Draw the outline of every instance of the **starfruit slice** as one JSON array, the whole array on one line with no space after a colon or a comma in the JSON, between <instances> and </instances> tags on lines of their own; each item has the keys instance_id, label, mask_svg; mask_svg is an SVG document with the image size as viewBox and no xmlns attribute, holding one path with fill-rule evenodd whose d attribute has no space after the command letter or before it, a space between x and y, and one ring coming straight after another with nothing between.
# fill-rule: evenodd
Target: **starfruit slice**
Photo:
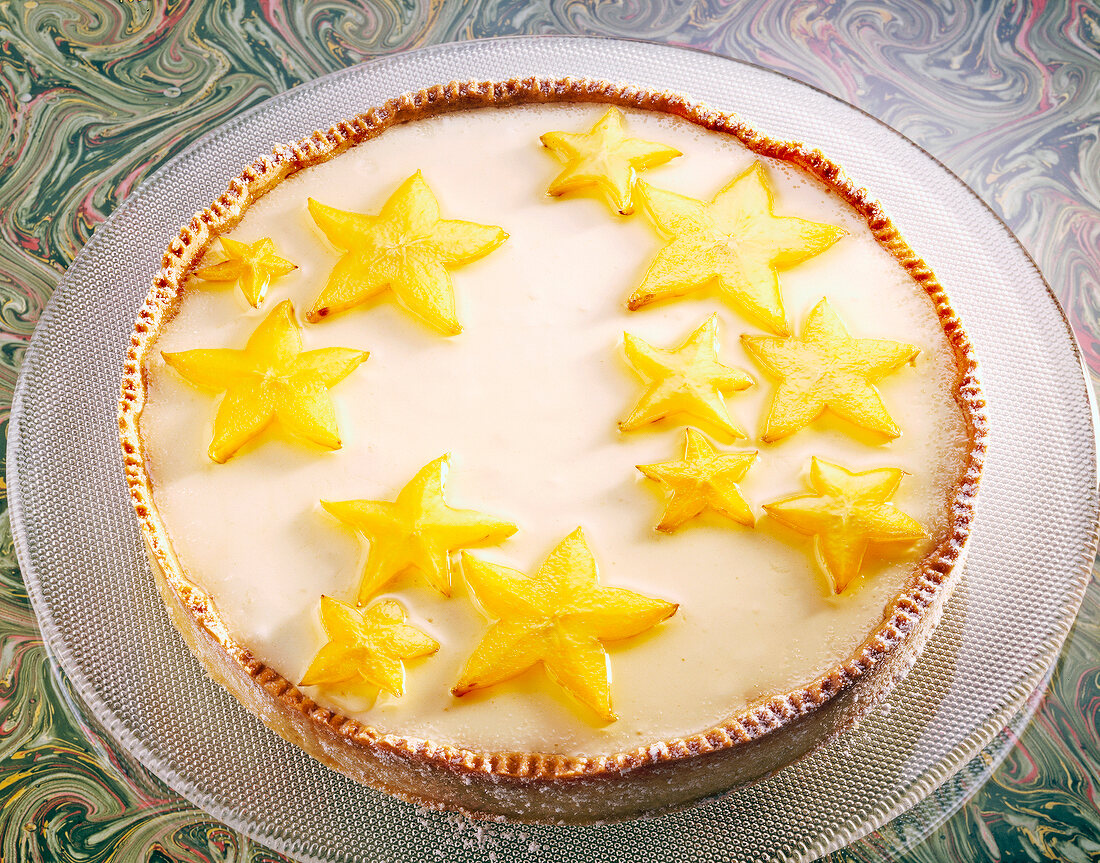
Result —
<instances>
[{"instance_id":1,"label":"starfruit slice","mask_svg":"<svg viewBox=\"0 0 1100 863\"><path fill-rule=\"evenodd\" d=\"M708 510L713 511L737 523L751 527L755 522L755 517L738 484L755 461L758 452L719 452L695 429L685 429L682 459L663 463L636 466L646 477L657 482L670 493L664 514L655 529L666 532L673 532L684 523Z\"/></svg>"},{"instance_id":2,"label":"starfruit slice","mask_svg":"<svg viewBox=\"0 0 1100 863\"><path fill-rule=\"evenodd\" d=\"M645 631L673 615L679 606L625 589L599 585L596 561L579 527L555 548L532 579L513 569L481 561L467 552L462 553L464 578L487 617L494 621L469 660L452 692L457 696L503 682L542 662L551 679L606 722L616 720L611 703L609 659L602 642L625 639Z\"/></svg>"},{"instance_id":3,"label":"starfruit slice","mask_svg":"<svg viewBox=\"0 0 1100 863\"><path fill-rule=\"evenodd\" d=\"M166 362L184 378L196 386L226 393L217 411L209 454L214 461L223 463L271 424L277 423L290 433L329 449L338 449L341 445L334 408L328 390L344 378L368 357L368 352L344 348L324 348L303 352L300 332L290 301L283 301L266 317L249 338L245 349L203 349L161 354Z\"/></svg>"},{"instance_id":4,"label":"starfruit slice","mask_svg":"<svg viewBox=\"0 0 1100 863\"><path fill-rule=\"evenodd\" d=\"M667 240L638 287L628 301L629 308L638 309L657 301L687 295L716 286L721 297L732 307L773 333L786 334L788 329L779 283L778 271L796 265L830 248L845 232L839 227L793 217L773 215L773 196L762 163L757 162L733 180L709 203L656 188L642 181L638 183L638 196L652 220Z\"/></svg>"},{"instance_id":5,"label":"starfruit slice","mask_svg":"<svg viewBox=\"0 0 1100 863\"><path fill-rule=\"evenodd\" d=\"M626 134L625 117L618 108L610 107L589 131L583 133L549 132L541 136L540 141L566 164L547 189L550 195L559 196L581 189L595 187L601 190L611 207L624 216L634 211L633 192L639 171L665 163L682 154L677 149L661 144L631 137Z\"/></svg>"},{"instance_id":6,"label":"starfruit slice","mask_svg":"<svg viewBox=\"0 0 1100 863\"><path fill-rule=\"evenodd\" d=\"M369 552L358 590L358 602L364 603L393 578L411 568L423 574L431 586L447 597L451 592L451 553L461 548L502 541L517 530L516 525L476 511L456 509L447 505L444 498L444 489L449 468L449 455L444 455L423 467L401 491L394 502L373 500L321 501L322 506L338 519L353 528L370 542Z\"/></svg>"},{"instance_id":7,"label":"starfruit slice","mask_svg":"<svg viewBox=\"0 0 1100 863\"><path fill-rule=\"evenodd\" d=\"M799 337L776 338L745 335L741 338L746 349L778 384L765 421L762 439L769 442L780 440L807 426L828 409L856 425L891 438L899 437L901 431L888 412L874 383L914 359L920 348L909 344L879 339L855 339L850 336L839 316L823 298L810 313Z\"/></svg>"},{"instance_id":8,"label":"starfruit slice","mask_svg":"<svg viewBox=\"0 0 1100 863\"><path fill-rule=\"evenodd\" d=\"M457 318L455 296L449 269L487 255L508 237L502 228L463 221L441 219L439 204L419 170L392 194L377 216L340 210L310 199L308 205L311 216L330 241L345 252L332 271L325 286L306 318L312 323L361 304L388 288L406 310L444 335L455 335L462 329Z\"/></svg>"},{"instance_id":9,"label":"starfruit slice","mask_svg":"<svg viewBox=\"0 0 1100 863\"><path fill-rule=\"evenodd\" d=\"M208 281L236 281L250 305L255 308L262 304L272 278L285 275L296 269L297 265L276 255L273 241L269 238L262 238L254 243L249 244L222 236L219 241L226 256L225 260L194 272L198 278Z\"/></svg>"},{"instance_id":10,"label":"starfruit slice","mask_svg":"<svg viewBox=\"0 0 1100 863\"><path fill-rule=\"evenodd\" d=\"M723 393L743 390L753 384L753 379L743 371L718 363L717 315L713 315L690 334L683 344L674 349L660 349L629 333L624 333L624 349L627 361L647 383L647 388L627 418L618 424L622 431L631 431L668 416L679 415L687 419L705 423L709 429L732 438L747 437L744 428L732 420L725 403Z\"/></svg>"},{"instance_id":11,"label":"starfruit slice","mask_svg":"<svg viewBox=\"0 0 1100 863\"><path fill-rule=\"evenodd\" d=\"M399 698L405 692L405 672L404 661L436 653L439 643L420 630L406 623L404 609L397 601L385 600L361 611L328 596L322 596L320 602L321 619L328 641L315 656L301 680L301 685L366 690L381 689Z\"/></svg>"},{"instance_id":12,"label":"starfruit slice","mask_svg":"<svg viewBox=\"0 0 1100 863\"><path fill-rule=\"evenodd\" d=\"M905 473L899 468L881 468L856 473L814 456L811 464L810 483L815 493L792 496L764 506L765 511L778 522L800 533L813 537L817 556L835 595L841 594L860 573L869 543L911 542L927 536L919 522L889 503Z\"/></svg>"}]
</instances>

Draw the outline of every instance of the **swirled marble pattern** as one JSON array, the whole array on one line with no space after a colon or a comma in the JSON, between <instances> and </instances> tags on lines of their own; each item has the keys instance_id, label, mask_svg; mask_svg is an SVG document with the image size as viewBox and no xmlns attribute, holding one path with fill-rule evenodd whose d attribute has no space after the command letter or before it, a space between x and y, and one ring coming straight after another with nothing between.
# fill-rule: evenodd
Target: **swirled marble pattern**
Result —
<instances>
[{"instance_id":1,"label":"swirled marble pattern","mask_svg":"<svg viewBox=\"0 0 1100 863\"><path fill-rule=\"evenodd\" d=\"M250 106L305 80L380 55L435 42L508 34L567 33L639 37L701 48L778 69L865 108L925 147L966 180L1009 224L1034 256L1068 311L1095 379L1100 375L1100 10L1093 0L802 0L581 2L577 0L419 2L408 0L189 3L178 0L0 0L0 423L7 424L11 393L26 342L59 276L96 226L151 172L191 140ZM0 854L4 861L259 861L281 859L226 829L172 794L81 718L46 658L18 571L6 517L0 516ZM1100 588L1095 579L1037 716L991 781L940 830L903 858L910 861L1099 860L1100 841ZM879 860L890 851L881 837L874 836L835 856L850 861Z\"/></svg>"}]
</instances>

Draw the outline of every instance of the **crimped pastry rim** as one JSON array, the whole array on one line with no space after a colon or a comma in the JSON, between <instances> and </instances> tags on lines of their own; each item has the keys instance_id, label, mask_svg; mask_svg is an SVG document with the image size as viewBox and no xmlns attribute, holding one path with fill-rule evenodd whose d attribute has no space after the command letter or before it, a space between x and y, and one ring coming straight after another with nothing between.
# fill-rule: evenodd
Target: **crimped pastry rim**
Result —
<instances>
[{"instance_id":1,"label":"crimped pastry rim","mask_svg":"<svg viewBox=\"0 0 1100 863\"><path fill-rule=\"evenodd\" d=\"M452 82L403 95L288 146L280 145L245 168L211 206L196 213L170 242L136 320L125 360L118 419L126 483L151 556L184 608L246 674L282 706L328 728L349 743L377 753L431 762L452 771L528 780L558 780L611 775L727 749L756 740L814 712L869 675L924 625L932 627L955 582L952 569L961 562L974 515L974 506L988 443L988 426L975 352L944 290L924 261L908 246L879 204L821 153L797 143L774 140L729 115L670 92L656 92L601 80L529 78L496 82ZM931 299L960 371L955 397L967 426L969 450L950 508L951 519L943 541L925 556L865 641L847 658L806 685L746 706L727 720L703 732L597 757L473 750L419 738L386 733L320 705L234 640L208 594L187 579L171 545L167 529L154 503L151 480L145 468L139 423L146 396L144 364L162 324L173 314L183 284L212 239L234 227L248 206L286 177L324 161L399 124L455 110L552 102L593 102L673 114L712 131L732 134L754 154L784 160L809 174L844 199L865 220L877 242L899 262Z\"/></svg>"}]
</instances>

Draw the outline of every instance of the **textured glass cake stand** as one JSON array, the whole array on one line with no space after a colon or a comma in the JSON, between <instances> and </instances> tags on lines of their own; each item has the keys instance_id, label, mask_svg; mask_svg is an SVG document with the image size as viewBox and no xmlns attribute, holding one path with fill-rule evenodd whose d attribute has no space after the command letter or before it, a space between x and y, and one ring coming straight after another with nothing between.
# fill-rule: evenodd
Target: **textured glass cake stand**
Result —
<instances>
[{"instance_id":1,"label":"textured glass cake stand","mask_svg":"<svg viewBox=\"0 0 1100 863\"><path fill-rule=\"evenodd\" d=\"M9 433L9 493L18 556L48 649L88 711L124 748L178 792L231 826L288 855L308 860L402 861L445 860L727 861L747 859L813 859L893 822L883 835L887 845L902 848L928 834L984 780L1035 707L1032 694L1055 659L1083 595L1095 546L1097 495L1095 411L1070 328L1042 278L1012 235L964 185L925 152L860 111L779 74L701 53L640 43L547 36L437 46L345 70L281 95L219 128L164 167L99 228L54 293L24 360ZM672 89L738 114L771 136L812 142L875 194L947 287L982 359L993 433L967 571L932 642L908 678L850 734L766 781L672 816L593 828L538 828L469 822L456 816L422 811L350 782L273 735L205 676L167 620L151 579L121 475L113 414L130 326L165 244L196 207L209 201L255 155L406 91L454 79L500 79L534 74L600 77L657 89Z\"/></svg>"}]
</instances>

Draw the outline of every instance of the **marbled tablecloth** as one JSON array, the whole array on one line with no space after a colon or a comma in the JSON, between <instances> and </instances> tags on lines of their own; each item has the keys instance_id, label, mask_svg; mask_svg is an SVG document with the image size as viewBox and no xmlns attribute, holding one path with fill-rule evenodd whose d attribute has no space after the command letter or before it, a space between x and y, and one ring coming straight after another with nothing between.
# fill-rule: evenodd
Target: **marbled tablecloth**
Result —
<instances>
[{"instance_id":1,"label":"marbled tablecloth","mask_svg":"<svg viewBox=\"0 0 1100 863\"><path fill-rule=\"evenodd\" d=\"M38 315L65 268L96 227L143 179L195 138L271 95L330 71L392 52L438 42L510 34L567 33L638 37L701 48L785 72L863 108L920 144L963 178L1010 225L1036 260L1068 312L1095 379L1100 370L1100 9L1094 0L788 0L740 2L657 0L426 3L415 0L167 2L160 0L0 0L0 417L6 428L12 388ZM0 853L2 861L253 861L282 859L214 822L133 765L73 714L47 659L23 588L5 515L0 518ZM1100 588L1095 579L1036 717L992 780L945 826L902 859L912 861L1100 860ZM874 836L834 856L842 860L881 860L887 849Z\"/></svg>"}]
</instances>

